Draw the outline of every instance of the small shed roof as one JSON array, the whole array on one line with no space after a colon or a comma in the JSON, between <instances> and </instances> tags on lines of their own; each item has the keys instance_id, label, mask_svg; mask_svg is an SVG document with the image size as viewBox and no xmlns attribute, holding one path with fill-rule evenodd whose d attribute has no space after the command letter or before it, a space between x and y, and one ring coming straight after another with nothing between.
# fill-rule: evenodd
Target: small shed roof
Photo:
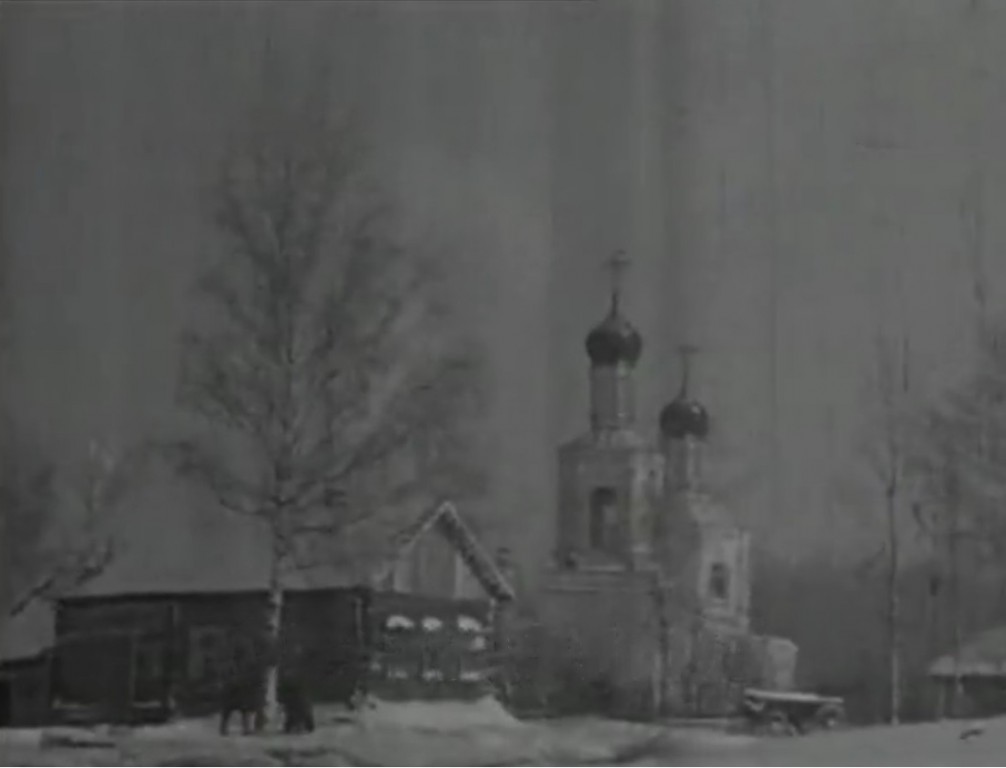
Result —
<instances>
[{"instance_id":1,"label":"small shed roof","mask_svg":"<svg viewBox=\"0 0 1006 768\"><path fill-rule=\"evenodd\" d=\"M513 588L451 502L444 502L404 519L400 514L369 517L350 527L332 543L327 543L312 556L311 563L293 571L285 577L285 588L292 591L376 585L389 573L400 555L429 530L437 530L453 544L489 594L500 600L513 599ZM228 561L225 552L205 563L205 567L193 568L187 563L165 563L159 568L153 564L126 579L113 568L67 595L66 599L136 595L216 593L265 590L269 582L269 563L264 551L261 557L241 558L236 563Z\"/></svg>"},{"instance_id":2,"label":"small shed roof","mask_svg":"<svg viewBox=\"0 0 1006 768\"><path fill-rule=\"evenodd\" d=\"M949 653L938 658L929 666L929 676L938 678L959 676L964 677L1006 677L1006 626L999 626L979 633L967 639L962 645L958 654Z\"/></svg>"}]
</instances>

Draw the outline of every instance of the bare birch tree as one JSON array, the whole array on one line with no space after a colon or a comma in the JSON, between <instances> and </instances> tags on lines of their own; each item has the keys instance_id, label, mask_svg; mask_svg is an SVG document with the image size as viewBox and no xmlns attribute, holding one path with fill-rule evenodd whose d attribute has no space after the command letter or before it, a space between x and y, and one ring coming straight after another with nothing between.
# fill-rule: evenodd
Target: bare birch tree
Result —
<instances>
[{"instance_id":1,"label":"bare birch tree","mask_svg":"<svg viewBox=\"0 0 1006 768\"><path fill-rule=\"evenodd\" d=\"M962 637L961 596L962 591L960 562L962 540L972 535L968 521L963 482L962 462L964 458L963 441L966 437L955 422L954 416L943 408L946 403L936 403L920 416L920 437L911 460L911 472L918 480L919 501L912 509L914 521L928 547L931 565L928 588L928 599L934 613L935 646L929 649L936 653L944 652L948 634L956 668L959 661ZM955 672L954 699L959 692L961 681Z\"/></svg>"},{"instance_id":2,"label":"bare birch tree","mask_svg":"<svg viewBox=\"0 0 1006 768\"><path fill-rule=\"evenodd\" d=\"M424 499L477 492L481 476L469 429L480 402L478 358L459 324L452 321L441 292L443 276L433 255L402 246L389 205L369 185L358 132L311 103L300 108L272 110L226 156L214 201L215 224L223 248L197 284L205 315L194 320L184 339L179 394L181 405L198 418L201 429L171 447L173 461L182 474L210 492L218 507L259 522L269 540L269 595L264 634L271 651L265 670L265 720L276 722L279 640L285 577L305 565L310 550L338 541L345 531L380 510Z\"/></svg>"},{"instance_id":3,"label":"bare birch tree","mask_svg":"<svg viewBox=\"0 0 1006 768\"><path fill-rule=\"evenodd\" d=\"M876 553L864 561L859 571L871 570L875 565L882 565L884 586L884 619L886 635L886 657L888 698L887 707L889 721L894 724L900 721L902 696L901 637L902 623L900 593L903 564L903 532L914 493L909 467L914 435L911 429L909 343L907 333L895 342L878 332L875 345L875 371L869 394L872 407L868 409L870 421L863 445L869 484L873 491L866 491L867 496L879 493L881 505L881 545Z\"/></svg>"},{"instance_id":4,"label":"bare birch tree","mask_svg":"<svg viewBox=\"0 0 1006 768\"><path fill-rule=\"evenodd\" d=\"M975 370L953 389L943 394L919 414L913 472L919 481L920 501L913 511L918 528L930 548L933 571L930 576L929 598L936 614L934 624L937 644L944 646L948 635L956 670L950 708L955 708L961 692L959 669L963 621L962 548L975 549L982 541L987 549L1004 551L1001 527L986 513L1006 491L1006 476L1000 468L1002 456L994 457L995 437L1005 425L997 409L1006 390L1006 366L999 353L996 328L988 311L988 282L985 267L985 173L979 152L975 154L972 170L959 207L971 286L977 352ZM981 142L975 141L976 152Z\"/></svg>"}]
</instances>

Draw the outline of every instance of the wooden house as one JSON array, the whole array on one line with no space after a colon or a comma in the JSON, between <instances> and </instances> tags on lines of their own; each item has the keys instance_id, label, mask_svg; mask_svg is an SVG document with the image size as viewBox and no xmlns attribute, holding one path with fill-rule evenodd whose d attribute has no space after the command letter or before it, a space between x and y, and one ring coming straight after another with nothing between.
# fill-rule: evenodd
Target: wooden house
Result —
<instances>
[{"instance_id":1,"label":"wooden house","mask_svg":"<svg viewBox=\"0 0 1006 768\"><path fill-rule=\"evenodd\" d=\"M280 645L283 668L300 668L316 702L343 702L362 689L382 699L472 697L484 694L497 660L495 630L501 607L513 598L512 587L451 504L442 504L403 527L364 521L340 540L340 548L324 566L298 570L285 583ZM214 710L223 666L236 653L256 653L267 605L266 580L259 575L245 583L212 579L201 573L199 582L138 584L109 593L97 582L59 602L55 625L56 640L52 687L53 709L61 719L115 722L156 721L176 715L203 715Z\"/></svg>"}]
</instances>

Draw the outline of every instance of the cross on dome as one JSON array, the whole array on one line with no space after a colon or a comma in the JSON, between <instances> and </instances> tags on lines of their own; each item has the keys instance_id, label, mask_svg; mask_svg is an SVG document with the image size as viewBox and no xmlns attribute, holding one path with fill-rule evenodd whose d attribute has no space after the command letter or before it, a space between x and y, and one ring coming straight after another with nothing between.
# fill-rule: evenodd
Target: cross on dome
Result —
<instances>
[{"instance_id":1,"label":"cross on dome","mask_svg":"<svg viewBox=\"0 0 1006 768\"><path fill-rule=\"evenodd\" d=\"M679 346L678 352L682 362L682 378L680 396L685 397L687 396L690 380L692 358L699 353L700 349L696 344L685 343Z\"/></svg>"},{"instance_id":2,"label":"cross on dome","mask_svg":"<svg viewBox=\"0 0 1006 768\"><path fill-rule=\"evenodd\" d=\"M611 284L611 303L612 311L616 313L619 311L620 304L623 274L631 266L631 262L624 250L616 250L609 258L605 260L604 267L610 274Z\"/></svg>"}]
</instances>

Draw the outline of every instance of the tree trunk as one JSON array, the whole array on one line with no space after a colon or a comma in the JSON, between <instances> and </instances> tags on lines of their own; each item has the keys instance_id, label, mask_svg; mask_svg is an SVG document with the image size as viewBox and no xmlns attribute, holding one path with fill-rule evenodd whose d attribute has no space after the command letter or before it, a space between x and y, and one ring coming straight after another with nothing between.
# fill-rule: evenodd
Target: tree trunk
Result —
<instances>
[{"instance_id":1,"label":"tree trunk","mask_svg":"<svg viewBox=\"0 0 1006 768\"><path fill-rule=\"evenodd\" d=\"M927 631L927 658L936 658L942 654L945 648L943 641L943 628L945 624L943 614L945 564L943 560L939 539L936 543L936 551L932 559L935 571L930 577L928 586L926 603L927 617L926 627ZM937 719L944 719L946 710L946 694L944 681L938 681L934 713Z\"/></svg>"},{"instance_id":2,"label":"tree trunk","mask_svg":"<svg viewBox=\"0 0 1006 768\"><path fill-rule=\"evenodd\" d=\"M897 487L892 483L887 492L887 510L889 561L887 592L888 603L887 607L889 682L889 720L892 725L900 722L901 696L900 641L899 625L900 621L899 575L900 571L899 550L899 540L896 515Z\"/></svg>"},{"instance_id":3,"label":"tree trunk","mask_svg":"<svg viewBox=\"0 0 1006 768\"><path fill-rule=\"evenodd\" d=\"M890 670L890 725L897 725L900 721L901 697L901 684L900 651L898 645L898 633L893 622L890 633L890 656L889 660ZM896 611L897 597L892 602L892 611Z\"/></svg>"},{"instance_id":4,"label":"tree trunk","mask_svg":"<svg viewBox=\"0 0 1006 768\"><path fill-rule=\"evenodd\" d=\"M949 614L951 625L951 638L953 653L953 678L950 699L950 711L951 717L959 716L962 696L962 682L960 672L960 660L962 640L959 559L958 547L959 543L959 527L956 508L954 508L948 545L949 555L950 597Z\"/></svg>"},{"instance_id":5,"label":"tree trunk","mask_svg":"<svg viewBox=\"0 0 1006 768\"><path fill-rule=\"evenodd\" d=\"M263 714L266 724L274 726L279 722L280 712L279 695L280 637L284 595L281 578L279 552L274 549L270 571L270 578L266 620L266 659L264 679L263 704Z\"/></svg>"},{"instance_id":6,"label":"tree trunk","mask_svg":"<svg viewBox=\"0 0 1006 768\"><path fill-rule=\"evenodd\" d=\"M961 635L959 555L958 548L960 537L960 520L959 481L957 473L956 457L948 448L944 461L944 490L946 510L940 531L943 540L939 543L948 584L943 600L941 638L945 645L949 637L953 661L953 671L943 710L951 717L957 716L961 687L961 682L958 670L960 662Z\"/></svg>"}]
</instances>

